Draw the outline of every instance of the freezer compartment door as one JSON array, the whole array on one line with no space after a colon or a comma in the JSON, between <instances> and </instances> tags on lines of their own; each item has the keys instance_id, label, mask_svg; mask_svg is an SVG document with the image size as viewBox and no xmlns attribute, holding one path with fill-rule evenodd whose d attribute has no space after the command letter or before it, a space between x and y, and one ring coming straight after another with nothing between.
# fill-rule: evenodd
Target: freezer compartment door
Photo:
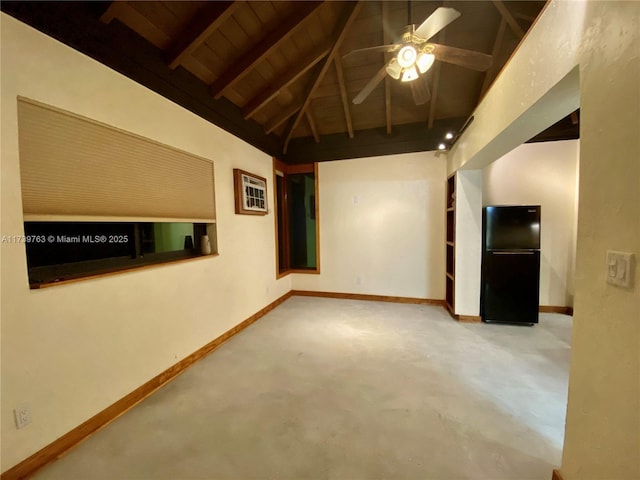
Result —
<instances>
[{"instance_id":1,"label":"freezer compartment door","mask_svg":"<svg viewBox=\"0 0 640 480\"><path fill-rule=\"evenodd\" d=\"M481 314L484 321L533 324L538 323L540 251L519 252L513 251L488 251L484 253L481 301Z\"/></svg>"},{"instance_id":2,"label":"freezer compartment door","mask_svg":"<svg viewBox=\"0 0 640 480\"><path fill-rule=\"evenodd\" d=\"M541 206L488 206L483 209L483 219L484 249L489 250L533 250L540 249L540 236Z\"/></svg>"}]
</instances>

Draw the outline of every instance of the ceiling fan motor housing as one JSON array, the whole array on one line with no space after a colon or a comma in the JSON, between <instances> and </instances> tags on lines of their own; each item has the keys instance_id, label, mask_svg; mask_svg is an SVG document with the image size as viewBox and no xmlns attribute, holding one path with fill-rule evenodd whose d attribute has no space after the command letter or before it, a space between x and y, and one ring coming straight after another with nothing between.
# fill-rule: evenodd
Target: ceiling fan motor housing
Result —
<instances>
[{"instance_id":1,"label":"ceiling fan motor housing","mask_svg":"<svg viewBox=\"0 0 640 480\"><path fill-rule=\"evenodd\" d=\"M402 42L405 43L411 43L412 41L413 34L414 30L414 25L407 25L404 32L402 36Z\"/></svg>"}]
</instances>

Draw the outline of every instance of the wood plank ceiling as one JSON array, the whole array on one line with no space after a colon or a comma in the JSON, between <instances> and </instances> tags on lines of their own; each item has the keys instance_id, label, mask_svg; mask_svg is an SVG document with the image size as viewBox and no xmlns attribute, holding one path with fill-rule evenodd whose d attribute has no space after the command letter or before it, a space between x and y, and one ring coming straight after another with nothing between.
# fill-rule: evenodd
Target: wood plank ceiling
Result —
<instances>
[{"instance_id":1,"label":"wood plank ceiling","mask_svg":"<svg viewBox=\"0 0 640 480\"><path fill-rule=\"evenodd\" d=\"M153 89L269 153L291 163L435 149L447 131L459 131L545 5L545 1L434 1L390 2L371 1L349 2L319 1L236 1L205 2L181 1L52 2L2 2L2 10L84 52ZM462 15L433 38L437 43L491 55L491 67L484 72L437 60L425 76L430 98L424 105L416 105L410 85L386 76L359 106L351 101L392 55L383 53L364 53L342 58L345 54L356 49L400 41L410 13L411 22L418 25L442 5L457 9ZM49 4L55 7L22 4Z\"/></svg>"}]
</instances>

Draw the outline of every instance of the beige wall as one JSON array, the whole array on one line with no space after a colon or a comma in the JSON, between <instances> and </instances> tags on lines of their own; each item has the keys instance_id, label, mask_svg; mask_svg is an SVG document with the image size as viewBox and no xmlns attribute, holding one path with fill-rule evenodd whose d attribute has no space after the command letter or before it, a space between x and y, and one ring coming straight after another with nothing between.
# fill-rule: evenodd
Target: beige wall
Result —
<instances>
[{"instance_id":1,"label":"beige wall","mask_svg":"<svg viewBox=\"0 0 640 480\"><path fill-rule=\"evenodd\" d=\"M154 93L73 50L2 14L1 183L2 235L23 234L16 119L16 95L22 95L130 131L214 161L219 248L220 256L38 290L29 290L24 245L1 243L1 356L2 364L1 387L1 467L3 471L46 445L290 290L291 278L275 281L274 221L272 214L262 217L234 215L232 168L239 167L267 178L269 191L273 194L271 158L256 149ZM24 402L31 404L34 423L20 430L15 429L12 408Z\"/></svg>"},{"instance_id":2,"label":"beige wall","mask_svg":"<svg viewBox=\"0 0 640 480\"><path fill-rule=\"evenodd\" d=\"M440 204L424 204L438 219L437 227L397 224L372 207L379 201L402 218L418 218L389 199L379 199L356 178L355 185L321 184L324 170L331 180L331 163L320 169L321 258L323 275L274 279L273 217L247 217L233 215L232 168L239 167L271 179L271 162L265 155L157 95L2 14L1 198L3 235L22 233L15 98L18 93L212 159L215 163L220 257L36 291L28 290L24 246L1 244L2 322L2 471L39 449L290 289L292 280L295 288L356 292L354 273L363 269L361 292L443 298L444 173L425 173L428 185L440 188ZM638 286L626 291L604 283L604 256L607 248L640 253L640 179L639 4L635 2L552 2L478 109L475 120L450 153L448 169L484 167L581 104L580 202L577 250L574 333L565 443L561 472L565 480L640 477L640 399L640 311ZM389 226L408 228L413 237L425 239L423 258L414 244L411 256L424 263L406 274L390 265L367 266L361 258L342 267L338 259L349 261L345 251L331 259L330 249L353 240L348 235L338 235L341 219L324 210L329 192L340 193L344 218L359 222L371 233L386 232ZM22 401L31 403L35 422L23 430L15 430L11 408ZM365 198L366 216L346 210L354 195ZM392 192L400 183L412 188L411 180L389 179ZM385 178L378 172L372 184L385 187ZM371 254L395 252L370 246ZM383 256L369 255L371 263L385 261ZM368 240L351 231L359 246ZM399 264L406 265L405 253L397 251ZM403 245L400 235L385 245ZM393 275L378 279L388 267Z\"/></svg>"},{"instance_id":3,"label":"beige wall","mask_svg":"<svg viewBox=\"0 0 640 480\"><path fill-rule=\"evenodd\" d=\"M444 193L446 160L443 156L438 157L432 152L319 163L320 233L320 275L295 274L293 281L293 289L439 299L444 299Z\"/></svg>"},{"instance_id":4,"label":"beige wall","mask_svg":"<svg viewBox=\"0 0 640 480\"><path fill-rule=\"evenodd\" d=\"M504 154L551 122L580 105L581 119L579 201L572 350L564 450L560 472L565 480L612 479L636 479L640 477L640 321L640 301L637 272L635 286L627 290L605 283L606 250L613 249L640 254L640 81L640 2L560 1L552 0L476 111L474 121L449 154L448 169L481 168Z\"/></svg>"},{"instance_id":5,"label":"beige wall","mask_svg":"<svg viewBox=\"0 0 640 480\"><path fill-rule=\"evenodd\" d=\"M479 316L480 310L481 266L482 244L482 217L483 179L481 170L467 170L456 173L455 221L455 313L459 315Z\"/></svg>"},{"instance_id":6,"label":"beige wall","mask_svg":"<svg viewBox=\"0 0 640 480\"><path fill-rule=\"evenodd\" d=\"M579 140L523 144L494 162L483 170L483 205L542 205L541 244L540 295L540 305L573 306L574 280L574 266L577 216L576 204Z\"/></svg>"}]
</instances>

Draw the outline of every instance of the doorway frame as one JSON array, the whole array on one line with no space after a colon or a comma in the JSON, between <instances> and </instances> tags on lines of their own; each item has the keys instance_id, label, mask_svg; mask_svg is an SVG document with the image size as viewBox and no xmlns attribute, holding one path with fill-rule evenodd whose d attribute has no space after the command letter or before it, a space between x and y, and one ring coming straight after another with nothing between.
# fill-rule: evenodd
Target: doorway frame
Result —
<instances>
[{"instance_id":1,"label":"doorway frame","mask_svg":"<svg viewBox=\"0 0 640 480\"><path fill-rule=\"evenodd\" d=\"M277 158L273 157L274 224L275 228L275 262L276 280L292 273L313 274L320 274L320 239L319 190L318 167L317 162L311 163L288 165ZM287 260L289 258L290 246L289 242L288 201L288 197L286 189L287 184L286 179L287 175L296 174L302 173L314 173L314 187L315 203L314 208L316 229L315 227L315 236L316 264L315 268L299 269L291 268L287 262L284 269L280 270L280 247L282 242L282 249ZM283 178L285 189L281 194L278 190L278 177ZM278 220L280 212L285 220L282 229L282 236L280 233L280 226Z\"/></svg>"}]
</instances>

